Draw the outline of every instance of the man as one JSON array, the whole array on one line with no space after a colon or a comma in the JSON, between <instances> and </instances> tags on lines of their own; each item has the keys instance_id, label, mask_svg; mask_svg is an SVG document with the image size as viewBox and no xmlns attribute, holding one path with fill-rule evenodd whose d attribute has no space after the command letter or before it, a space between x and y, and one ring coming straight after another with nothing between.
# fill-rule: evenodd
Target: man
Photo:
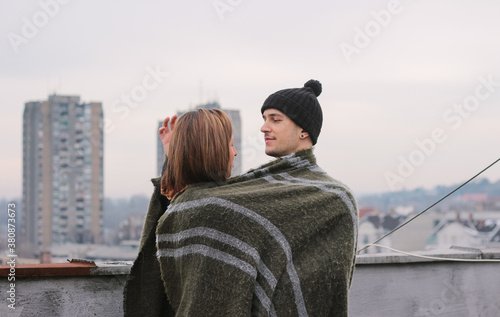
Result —
<instances>
[{"instance_id":1,"label":"man","mask_svg":"<svg viewBox=\"0 0 500 317\"><path fill-rule=\"evenodd\" d=\"M287 89L281 90L269 96L265 101L261 109L263 115L264 123L260 131L264 133L266 148L266 155L277 157L288 155L302 150L309 149L316 144L321 128L323 119L321 107L316 97L320 95L322 90L321 84L315 80L310 80L305 84L304 88L296 89Z\"/></svg>"},{"instance_id":2,"label":"man","mask_svg":"<svg viewBox=\"0 0 500 317\"><path fill-rule=\"evenodd\" d=\"M266 154L278 159L220 184L200 184L192 194L184 194L174 199L163 216L165 204L153 203L161 200L156 189L150 208L144 231L149 230L150 241L156 227L157 254L165 293L158 285L156 291L139 290L138 284L145 285L146 278L139 276L140 271L148 271L147 279L151 282L157 269L153 264L147 268L136 260L130 278L137 278L134 285L129 282L129 288L136 287L136 293L128 291L129 298L147 292L144 302L167 295L159 304L148 304L139 311L155 307L157 314L189 316L348 316L347 298L353 272L357 240L357 209L355 200L347 187L327 175L316 163L311 147L316 144L322 125L322 112L317 98L323 89L318 81L310 80L301 88L283 89L269 96L261 107L264 123L261 128L266 142ZM141 251L138 258L144 258L148 243L141 243ZM132 305L125 304L125 311L132 315ZM133 305L143 305L139 299Z\"/></svg>"}]
</instances>

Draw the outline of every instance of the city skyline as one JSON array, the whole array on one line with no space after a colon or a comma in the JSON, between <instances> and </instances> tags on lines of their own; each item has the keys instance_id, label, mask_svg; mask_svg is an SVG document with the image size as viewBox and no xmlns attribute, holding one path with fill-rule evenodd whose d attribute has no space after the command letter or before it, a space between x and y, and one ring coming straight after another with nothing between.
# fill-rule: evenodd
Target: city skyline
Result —
<instances>
[{"instance_id":1,"label":"city skyline","mask_svg":"<svg viewBox=\"0 0 500 317\"><path fill-rule=\"evenodd\" d=\"M149 180L156 176L156 135L158 121L179 111L216 100L224 107L240 111L242 122L242 171L272 160L264 154L260 107L267 96L280 89L302 86L311 77L323 83L323 91L318 99L322 106L325 120L315 151L320 166L331 175L349 186L356 195L461 183L499 158L500 128L500 62L497 57L500 51L495 31L500 27L500 3L457 1L363 1L354 3L315 1L308 3L293 1L269 3L262 1L233 2L217 7L206 1L165 3L124 1L116 2L42 0L0 4L1 53L2 116L5 122L0 128L2 146L0 196L9 199L22 196L22 109L25 101L45 99L49 94L78 95L86 102L101 101L103 107L105 143L104 170L104 196L113 198L152 194L152 186ZM493 181L500 180L500 168L498 164L482 175Z\"/></svg>"}]
</instances>

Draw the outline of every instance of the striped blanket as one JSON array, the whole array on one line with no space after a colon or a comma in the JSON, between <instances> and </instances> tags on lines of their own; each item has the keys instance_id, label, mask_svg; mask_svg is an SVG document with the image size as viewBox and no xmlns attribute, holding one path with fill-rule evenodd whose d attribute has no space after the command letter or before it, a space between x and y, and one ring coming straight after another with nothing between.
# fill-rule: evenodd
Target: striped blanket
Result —
<instances>
[{"instance_id":1,"label":"striped blanket","mask_svg":"<svg viewBox=\"0 0 500 317\"><path fill-rule=\"evenodd\" d=\"M354 267L358 220L356 201L346 186L328 176L316 163L312 150L305 150L273 161L243 175L232 178L223 184L203 183L190 186L175 197L159 220L156 230L156 246L163 284L171 306L179 316L348 316L347 298Z\"/></svg>"}]
</instances>

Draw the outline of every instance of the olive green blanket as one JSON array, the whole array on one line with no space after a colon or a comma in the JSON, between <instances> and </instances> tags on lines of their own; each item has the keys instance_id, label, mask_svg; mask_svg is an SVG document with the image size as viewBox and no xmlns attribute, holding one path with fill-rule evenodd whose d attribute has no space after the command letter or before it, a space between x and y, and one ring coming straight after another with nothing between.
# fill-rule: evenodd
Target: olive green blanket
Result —
<instances>
[{"instance_id":1,"label":"olive green blanket","mask_svg":"<svg viewBox=\"0 0 500 317\"><path fill-rule=\"evenodd\" d=\"M357 231L357 209L355 201L348 188L330 177L317 166L312 150L306 150L273 161L241 176L235 177L222 184L203 183L190 186L172 200L169 207L159 220L156 231L157 257L160 264L161 277L168 300L168 309L174 309L178 316L347 316L348 308L347 299L354 266ZM157 297L156 290L147 296Z\"/></svg>"}]
</instances>

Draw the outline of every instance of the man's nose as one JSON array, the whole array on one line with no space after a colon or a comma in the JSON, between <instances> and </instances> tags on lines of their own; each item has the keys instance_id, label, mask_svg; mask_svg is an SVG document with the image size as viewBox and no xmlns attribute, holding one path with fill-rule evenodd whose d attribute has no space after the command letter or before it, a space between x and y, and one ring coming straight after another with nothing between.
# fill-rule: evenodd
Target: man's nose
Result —
<instances>
[{"instance_id":1,"label":"man's nose","mask_svg":"<svg viewBox=\"0 0 500 317\"><path fill-rule=\"evenodd\" d=\"M269 131L269 130L268 126L266 122L264 122L264 123L261 127L260 131L264 133Z\"/></svg>"}]
</instances>

